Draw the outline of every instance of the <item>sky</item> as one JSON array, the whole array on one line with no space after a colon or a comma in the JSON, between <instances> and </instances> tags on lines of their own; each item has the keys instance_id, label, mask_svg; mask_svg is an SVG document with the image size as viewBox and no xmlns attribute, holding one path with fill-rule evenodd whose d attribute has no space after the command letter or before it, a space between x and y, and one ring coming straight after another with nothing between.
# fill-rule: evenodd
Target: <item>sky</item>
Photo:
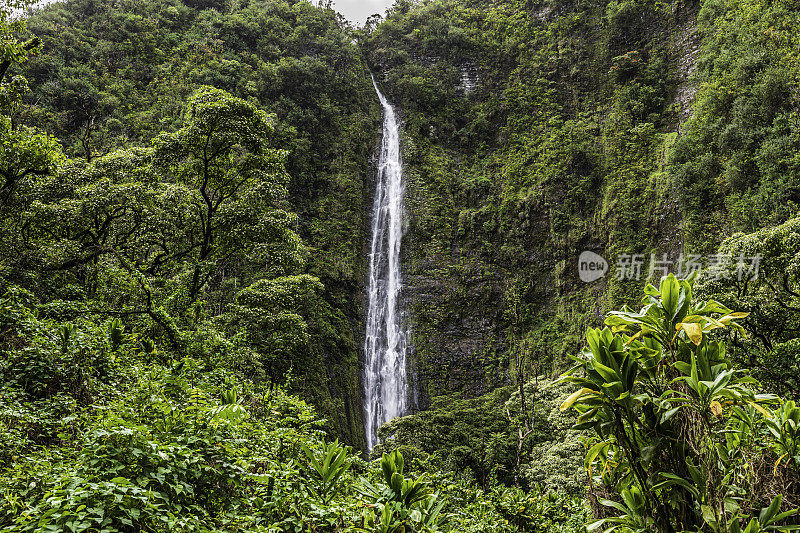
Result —
<instances>
[{"instance_id":1,"label":"sky","mask_svg":"<svg viewBox=\"0 0 800 533\"><path fill-rule=\"evenodd\" d=\"M357 26L363 25L368 16L375 14L385 15L386 9L392 5L394 0L334 0L334 8ZM45 5L55 0L44 0L37 5Z\"/></svg>"},{"instance_id":2,"label":"sky","mask_svg":"<svg viewBox=\"0 0 800 533\"><path fill-rule=\"evenodd\" d=\"M335 9L356 25L361 25L366 21L367 17L377 13L383 16L387 8L393 4L393 0L335 0Z\"/></svg>"}]
</instances>

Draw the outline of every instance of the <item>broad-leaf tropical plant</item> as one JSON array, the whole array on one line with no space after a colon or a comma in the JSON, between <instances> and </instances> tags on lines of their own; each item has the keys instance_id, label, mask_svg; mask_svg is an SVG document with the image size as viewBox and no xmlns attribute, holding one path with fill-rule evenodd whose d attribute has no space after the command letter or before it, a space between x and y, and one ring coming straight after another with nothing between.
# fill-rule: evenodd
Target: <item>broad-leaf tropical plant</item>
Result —
<instances>
[{"instance_id":1,"label":"broad-leaf tropical plant","mask_svg":"<svg viewBox=\"0 0 800 533\"><path fill-rule=\"evenodd\" d=\"M319 458L309 447L303 444L302 448L310 463L312 468L320 478L318 487L315 491L317 496L322 500L323 504L327 504L335 495L338 489L338 484L341 477L350 468L349 448L340 444L337 439L327 445L323 445L321 449L321 454Z\"/></svg>"},{"instance_id":2,"label":"broad-leaf tropical plant","mask_svg":"<svg viewBox=\"0 0 800 533\"><path fill-rule=\"evenodd\" d=\"M728 361L723 340L715 337L715 331L742 330L737 321L747 316L715 301L696 301L693 296L694 277L679 280L671 274L662 279L659 288L648 284L639 312L627 308L607 314L604 328L587 331L587 347L575 366L561 378L580 387L563 402L562 409L575 408L578 413L577 429L594 429L595 437L589 440L585 466L593 481L618 494L623 503L600 498L600 503L623 514L594 522L595 529L605 525L610 529L674 531L733 531L733 524L750 524L749 510L772 504L768 498L751 490L758 482L749 462L780 452L793 458L797 448L792 448L793 405L785 405L773 416L768 405L780 400L773 395L757 394L757 382ZM775 443L770 444L765 425L770 428ZM792 514L780 514L783 521Z\"/></svg>"}]
</instances>

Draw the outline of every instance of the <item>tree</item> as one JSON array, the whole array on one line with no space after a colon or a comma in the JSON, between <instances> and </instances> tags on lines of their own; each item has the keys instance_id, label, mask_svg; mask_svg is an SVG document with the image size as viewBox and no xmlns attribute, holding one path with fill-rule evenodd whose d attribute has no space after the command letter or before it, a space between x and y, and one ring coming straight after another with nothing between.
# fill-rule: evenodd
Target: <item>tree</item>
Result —
<instances>
[{"instance_id":1,"label":"tree","mask_svg":"<svg viewBox=\"0 0 800 533\"><path fill-rule=\"evenodd\" d=\"M749 335L734 335L731 339L734 357L754 370L762 380L780 394L796 395L800 381L800 254L800 218L794 218L782 224L747 234L738 233L725 240L716 251L723 267L713 276L701 281L697 289L731 307L750 313L741 323Z\"/></svg>"},{"instance_id":2,"label":"tree","mask_svg":"<svg viewBox=\"0 0 800 533\"><path fill-rule=\"evenodd\" d=\"M236 299L223 318L227 327L234 337L258 353L262 363L273 382L277 382L296 362L299 372L313 373L316 362L300 359L308 340L306 317L312 313L311 304L322 305L313 297L324 288L317 278L304 274L292 276L282 276L271 279L260 279L238 292Z\"/></svg>"},{"instance_id":3,"label":"tree","mask_svg":"<svg viewBox=\"0 0 800 533\"><path fill-rule=\"evenodd\" d=\"M3 0L0 4L0 114L0 175L0 214L11 200L11 196L27 177L52 173L63 159L61 149L56 140L31 128L17 126L12 119L13 112L18 108L22 97L28 89L28 84L24 77L18 75L10 76L10 68L25 62L30 54L34 53L39 47L38 37L23 41L20 36L25 32L25 21L21 18L14 18L11 11L29 6L29 2L13 0Z\"/></svg>"},{"instance_id":4,"label":"tree","mask_svg":"<svg viewBox=\"0 0 800 533\"><path fill-rule=\"evenodd\" d=\"M303 262L303 246L294 228L298 217L282 207L288 178L283 168L284 152L267 148L271 127L268 116L257 107L217 89L203 87L190 100L181 129L158 136L152 148L121 149L86 163L77 159L52 179L39 179L33 192L37 200L22 213L25 242L17 259L46 273L48 298L74 300L75 287L89 300L93 312L120 317L149 316L179 353L185 348L184 333L208 325L207 319L223 313L237 299L232 308L243 344L268 356L268 361L291 360L295 351L306 343L306 325L300 313L307 315L308 299L322 288L316 277L297 275Z\"/></svg>"},{"instance_id":5,"label":"tree","mask_svg":"<svg viewBox=\"0 0 800 533\"><path fill-rule=\"evenodd\" d=\"M514 471L514 486L520 488L520 471L522 451L526 441L534 433L535 427L535 409L536 399L535 394L531 401L531 410L527 409L525 367L527 363L524 351L525 345L518 342L517 334L520 318L520 301L519 292L513 287L509 292L511 303L509 311L511 319L510 340L514 356L513 368L516 375L521 411L519 415L513 416L507 407L506 412L508 422L517 429L517 438L516 457ZM534 371L537 386L532 390L537 391L539 371Z\"/></svg>"},{"instance_id":6,"label":"tree","mask_svg":"<svg viewBox=\"0 0 800 533\"><path fill-rule=\"evenodd\" d=\"M184 255L194 262L188 284L188 301L193 303L215 273L237 255L263 261L269 270L287 273L301 264L300 239L292 229L297 217L275 205L285 196L288 178L283 165L285 153L266 146L273 127L267 114L252 104L218 89L205 87L198 90L189 100L182 127L174 133L163 134L155 140L155 163L165 172L167 179L187 186L192 192L193 219L187 221L186 249ZM252 250L242 249L247 244L255 246Z\"/></svg>"},{"instance_id":7,"label":"tree","mask_svg":"<svg viewBox=\"0 0 800 533\"><path fill-rule=\"evenodd\" d=\"M19 37L25 32L26 26L24 18L14 16L14 10L19 10L29 7L33 2L26 0L1 0L0 5L0 83L5 83L10 67L25 62L29 54L33 53L39 46L40 42L38 38L34 37L23 42Z\"/></svg>"},{"instance_id":8,"label":"tree","mask_svg":"<svg viewBox=\"0 0 800 533\"><path fill-rule=\"evenodd\" d=\"M37 176L43 176L53 173L64 160L60 145L56 139L46 134L29 127L14 127L10 118L0 115L0 212L4 211L12 201L12 196L25 180Z\"/></svg>"}]
</instances>

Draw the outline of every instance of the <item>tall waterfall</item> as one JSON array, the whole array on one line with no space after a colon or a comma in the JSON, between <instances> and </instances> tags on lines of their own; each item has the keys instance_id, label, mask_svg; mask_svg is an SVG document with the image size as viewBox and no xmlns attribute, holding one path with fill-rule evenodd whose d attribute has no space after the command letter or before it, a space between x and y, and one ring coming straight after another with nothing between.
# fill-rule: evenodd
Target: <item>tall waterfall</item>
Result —
<instances>
[{"instance_id":1,"label":"tall waterfall","mask_svg":"<svg viewBox=\"0 0 800 533\"><path fill-rule=\"evenodd\" d=\"M402 325L399 297L402 286L400 267L400 254L402 234L403 200L402 166L400 152L399 123L392 107L372 80L384 112L382 146L379 159L377 182L373 204L372 233L369 266L368 307L364 348L365 354L365 426L368 449L372 449L377 442L377 428L390 420L405 413L407 400L406 349L406 335Z\"/></svg>"}]
</instances>

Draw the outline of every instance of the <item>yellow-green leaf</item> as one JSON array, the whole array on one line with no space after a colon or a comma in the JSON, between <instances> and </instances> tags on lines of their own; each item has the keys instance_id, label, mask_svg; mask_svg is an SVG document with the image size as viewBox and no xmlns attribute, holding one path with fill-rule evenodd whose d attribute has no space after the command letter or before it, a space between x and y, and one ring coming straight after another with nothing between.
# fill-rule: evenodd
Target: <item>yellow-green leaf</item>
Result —
<instances>
[{"instance_id":1,"label":"yellow-green leaf","mask_svg":"<svg viewBox=\"0 0 800 533\"><path fill-rule=\"evenodd\" d=\"M568 409L581 397L587 394L596 394L596 392L591 389L585 387L570 395L563 403L560 408L561 411Z\"/></svg>"},{"instance_id":2,"label":"yellow-green leaf","mask_svg":"<svg viewBox=\"0 0 800 533\"><path fill-rule=\"evenodd\" d=\"M747 403L751 405L765 417L768 418L772 418L773 416L772 414L757 403L753 401L748 401Z\"/></svg>"},{"instance_id":3,"label":"yellow-green leaf","mask_svg":"<svg viewBox=\"0 0 800 533\"><path fill-rule=\"evenodd\" d=\"M774 475L778 476L778 469L780 464L784 458L788 456L788 452L786 453L785 453L776 460L774 464Z\"/></svg>"},{"instance_id":4,"label":"yellow-green leaf","mask_svg":"<svg viewBox=\"0 0 800 533\"><path fill-rule=\"evenodd\" d=\"M746 318L750 314L747 312L734 312L724 316L718 319L724 324L727 324L733 320L737 319Z\"/></svg>"},{"instance_id":5,"label":"yellow-green leaf","mask_svg":"<svg viewBox=\"0 0 800 533\"><path fill-rule=\"evenodd\" d=\"M702 340L702 328L701 324L697 323L690 323L682 322L676 326L676 329L682 329L686 333L689 338L694 344L699 346Z\"/></svg>"}]
</instances>

